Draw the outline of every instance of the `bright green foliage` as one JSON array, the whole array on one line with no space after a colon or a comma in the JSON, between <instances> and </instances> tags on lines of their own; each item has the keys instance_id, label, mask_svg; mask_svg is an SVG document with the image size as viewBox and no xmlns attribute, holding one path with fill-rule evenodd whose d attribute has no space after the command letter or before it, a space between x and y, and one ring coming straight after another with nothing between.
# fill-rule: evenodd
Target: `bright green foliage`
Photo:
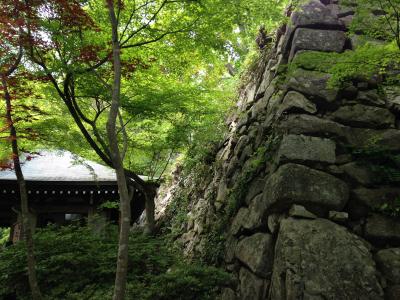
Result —
<instances>
[{"instance_id":1,"label":"bright green foliage","mask_svg":"<svg viewBox=\"0 0 400 300\"><path fill-rule=\"evenodd\" d=\"M10 229L8 228L0 228L0 247L2 247L8 240L10 233Z\"/></svg>"},{"instance_id":2,"label":"bright green foliage","mask_svg":"<svg viewBox=\"0 0 400 300\"><path fill-rule=\"evenodd\" d=\"M105 235L96 235L87 228L68 227L56 228L51 227L38 231L35 235L35 240L38 278L41 286L46 291L47 299L108 299L112 291L117 251L116 235L116 228L108 227ZM133 233L130 238L129 251L129 262L127 299L143 300L170 299L212 299L220 286L229 283L230 277L225 273L215 268L202 266L195 263L187 264L179 261L177 256L167 247L167 243L161 238L148 238L139 233ZM21 242L16 245L0 250L0 298L15 291L20 299L29 299L29 291L25 263L25 244Z\"/></svg>"},{"instance_id":3,"label":"bright green foliage","mask_svg":"<svg viewBox=\"0 0 400 300\"><path fill-rule=\"evenodd\" d=\"M343 53L332 53L309 51L297 55L289 67L289 71L300 67L309 70L314 70L333 74L330 83L333 86L341 86L350 81L354 80L358 81L368 80L374 77L379 76L384 79L386 83L394 83L399 82L400 78L398 74L390 72L399 68L400 64L400 51L394 43L383 45L370 44L368 43L353 51L347 51Z\"/></svg>"},{"instance_id":4,"label":"bright green foliage","mask_svg":"<svg viewBox=\"0 0 400 300\"><path fill-rule=\"evenodd\" d=\"M388 41L396 41L397 46L400 50L400 0L356 0L357 5L356 9L356 13L351 25L350 31L358 34L362 34L372 38ZM345 0L343 4L352 5L355 0Z\"/></svg>"}]
</instances>

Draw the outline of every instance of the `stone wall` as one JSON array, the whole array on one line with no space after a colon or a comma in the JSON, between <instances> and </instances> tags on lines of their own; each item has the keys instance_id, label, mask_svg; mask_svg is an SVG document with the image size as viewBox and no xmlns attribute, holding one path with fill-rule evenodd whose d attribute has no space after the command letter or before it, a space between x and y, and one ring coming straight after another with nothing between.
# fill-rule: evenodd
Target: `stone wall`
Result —
<instances>
[{"instance_id":1,"label":"stone wall","mask_svg":"<svg viewBox=\"0 0 400 300\"><path fill-rule=\"evenodd\" d=\"M185 188L189 200L189 212L182 227L184 233L179 238L187 255L197 256L204 252L214 223L226 216L224 267L238 279L235 287L224 290L222 299L400 299L400 247L400 221L383 213L380 209L400 197L399 179L390 179L382 166L374 160L372 152L376 155L396 155L400 154L399 89L390 86L383 94L375 79L356 80L344 89L328 87L329 74L297 68L288 78L280 69L302 51L342 52L356 46L357 35L350 38L346 32L356 10L354 6L345 6L336 1L311 0L292 13L285 32L270 52L263 55L253 78L241 92L237 112L228 120L229 134L218 150L214 164L207 169L206 176L184 178L168 192L171 198Z\"/></svg>"}]
</instances>

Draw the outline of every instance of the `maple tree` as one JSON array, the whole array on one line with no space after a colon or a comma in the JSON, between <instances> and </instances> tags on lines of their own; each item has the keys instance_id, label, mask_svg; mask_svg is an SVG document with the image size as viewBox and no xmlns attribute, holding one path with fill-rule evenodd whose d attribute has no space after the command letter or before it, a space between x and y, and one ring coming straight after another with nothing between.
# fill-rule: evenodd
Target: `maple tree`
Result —
<instances>
[{"instance_id":1,"label":"maple tree","mask_svg":"<svg viewBox=\"0 0 400 300\"><path fill-rule=\"evenodd\" d=\"M27 254L28 276L33 300L43 299L41 293L36 276L35 265L34 247L29 212L28 193L25 179L21 168L20 153L18 145L17 134L13 112L12 99L17 96L24 96L21 92L22 88L19 84L23 77L24 73L17 74L20 67L26 42L26 38L24 32L24 14L26 10L25 2L17 1L3 1L0 5L1 18L0 19L0 35L2 38L0 45L0 57L2 57L0 64L1 89L6 107L5 122L6 126L2 130L9 129L9 140L11 144L12 152L12 166L15 171L19 188L23 234L27 245Z\"/></svg>"}]
</instances>

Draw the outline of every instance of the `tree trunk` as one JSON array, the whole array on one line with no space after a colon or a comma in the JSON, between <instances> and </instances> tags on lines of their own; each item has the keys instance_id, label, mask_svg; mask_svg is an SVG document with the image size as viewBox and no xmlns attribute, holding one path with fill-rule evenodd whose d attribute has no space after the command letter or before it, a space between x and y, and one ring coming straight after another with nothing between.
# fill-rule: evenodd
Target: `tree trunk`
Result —
<instances>
[{"instance_id":1,"label":"tree trunk","mask_svg":"<svg viewBox=\"0 0 400 300\"><path fill-rule=\"evenodd\" d=\"M107 132L112 162L116 171L118 187L120 195L120 206L121 216L119 240L117 266L114 291L113 300L124 300L127 276L128 254L128 250L129 234L131 214L129 193L122 159L118 144L118 138L116 130L116 122L120 107L121 66L120 51L120 47L118 37L118 22L115 13L113 0L106 0L109 12L109 16L112 29L113 61L114 73L114 78L112 92L112 100L109 114L107 122Z\"/></svg>"},{"instance_id":2,"label":"tree trunk","mask_svg":"<svg viewBox=\"0 0 400 300\"><path fill-rule=\"evenodd\" d=\"M40 300L42 297L37 280L35 268L36 265L34 253L34 248L31 225L29 219L28 196L26 185L26 182L23 175L19 158L19 152L16 129L14 125L11 110L12 110L11 101L11 97L9 93L6 78L2 76L2 83L6 105L6 115L7 123L10 127L10 135L12 146L12 151L14 167L20 192L22 222L23 232L27 248L27 254L28 276L30 286L33 300Z\"/></svg>"}]
</instances>

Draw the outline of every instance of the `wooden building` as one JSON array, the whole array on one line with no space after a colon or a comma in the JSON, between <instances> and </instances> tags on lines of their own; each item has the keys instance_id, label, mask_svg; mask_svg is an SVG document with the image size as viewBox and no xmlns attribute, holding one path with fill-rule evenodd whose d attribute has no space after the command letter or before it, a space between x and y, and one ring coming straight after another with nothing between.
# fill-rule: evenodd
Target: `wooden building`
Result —
<instances>
[{"instance_id":1,"label":"wooden building","mask_svg":"<svg viewBox=\"0 0 400 300\"><path fill-rule=\"evenodd\" d=\"M119 214L118 209L111 209L101 208L103 203L110 201L118 201L119 197L115 171L110 168L91 161L85 160L67 151L44 151L39 154L23 158L22 170L27 184L29 205L33 227L42 227L50 223L64 225L73 222L80 222L97 214L110 221L118 222ZM19 190L14 170L0 170L0 227L11 227L13 232L13 240L18 239L20 228L19 216L20 208ZM132 219L136 220L144 210L144 196L135 189L132 194Z\"/></svg>"}]
</instances>

